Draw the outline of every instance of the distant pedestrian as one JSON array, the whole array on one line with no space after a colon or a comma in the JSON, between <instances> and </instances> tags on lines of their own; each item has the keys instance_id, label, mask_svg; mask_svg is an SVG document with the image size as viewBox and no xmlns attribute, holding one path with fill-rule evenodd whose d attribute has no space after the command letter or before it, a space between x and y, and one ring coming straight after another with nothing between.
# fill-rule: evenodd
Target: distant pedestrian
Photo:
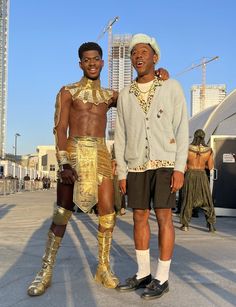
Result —
<instances>
[{"instance_id":1,"label":"distant pedestrian","mask_svg":"<svg viewBox=\"0 0 236 307\"><path fill-rule=\"evenodd\" d=\"M30 179L30 177L27 173L24 177L24 181L29 181Z\"/></svg>"}]
</instances>

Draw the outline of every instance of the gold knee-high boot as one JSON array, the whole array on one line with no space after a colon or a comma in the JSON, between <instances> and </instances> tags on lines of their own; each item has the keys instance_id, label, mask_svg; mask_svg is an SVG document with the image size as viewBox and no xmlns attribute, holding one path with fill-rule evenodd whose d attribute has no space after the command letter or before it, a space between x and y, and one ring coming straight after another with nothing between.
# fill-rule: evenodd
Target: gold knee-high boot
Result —
<instances>
[{"instance_id":1,"label":"gold knee-high boot","mask_svg":"<svg viewBox=\"0 0 236 307\"><path fill-rule=\"evenodd\" d=\"M98 231L98 251L99 261L97 269L95 276L95 280L103 285L104 287L109 288L116 288L119 283L119 280L114 274L111 270L110 265L110 253L112 238L112 228L114 227L115 223L115 211L114 213L105 215L99 217L99 223L102 227L106 229L106 231L102 233L103 232Z\"/></svg>"},{"instance_id":2,"label":"gold knee-high boot","mask_svg":"<svg viewBox=\"0 0 236 307\"><path fill-rule=\"evenodd\" d=\"M28 295L33 296L37 296L42 295L45 291L50 285L51 284L53 268L56 257L57 252L61 242L62 238L57 236L50 230L49 229L48 236L48 240L46 246L45 253L43 257L42 267L31 284L28 289Z\"/></svg>"},{"instance_id":3,"label":"gold knee-high boot","mask_svg":"<svg viewBox=\"0 0 236 307\"><path fill-rule=\"evenodd\" d=\"M56 255L61 243L62 237L57 236L49 229L48 235L48 239L46 245L45 253L42 259L42 267L31 284L28 289L28 295L33 296L37 296L42 295L51 284L53 269L56 258ZM56 225L67 225L68 222L72 214L72 212L62 207L58 206L57 207L54 212L53 217L53 223Z\"/></svg>"}]
</instances>

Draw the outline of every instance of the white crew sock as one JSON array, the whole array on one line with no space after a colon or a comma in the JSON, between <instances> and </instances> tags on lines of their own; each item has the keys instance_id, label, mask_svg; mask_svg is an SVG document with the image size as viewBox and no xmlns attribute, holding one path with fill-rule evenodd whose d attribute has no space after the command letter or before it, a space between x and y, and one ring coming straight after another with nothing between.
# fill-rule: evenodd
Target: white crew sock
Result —
<instances>
[{"instance_id":1,"label":"white crew sock","mask_svg":"<svg viewBox=\"0 0 236 307\"><path fill-rule=\"evenodd\" d=\"M166 281L167 281L169 277L169 273L170 269L171 259L166 261L165 261L158 259L157 270L155 278L156 279L160 281L160 284L162 284Z\"/></svg>"},{"instance_id":2,"label":"white crew sock","mask_svg":"<svg viewBox=\"0 0 236 307\"><path fill-rule=\"evenodd\" d=\"M149 275L150 273L150 253L149 249L145 250L136 250L136 255L138 267L138 271L136 275L137 275L137 279L140 279L145 277Z\"/></svg>"}]
</instances>

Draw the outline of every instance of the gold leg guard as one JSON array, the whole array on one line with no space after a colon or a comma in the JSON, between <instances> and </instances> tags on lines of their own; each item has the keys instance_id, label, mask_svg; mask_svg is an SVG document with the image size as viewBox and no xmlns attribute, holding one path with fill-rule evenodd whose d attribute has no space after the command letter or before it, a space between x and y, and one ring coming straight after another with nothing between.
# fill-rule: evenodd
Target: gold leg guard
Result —
<instances>
[{"instance_id":1,"label":"gold leg guard","mask_svg":"<svg viewBox=\"0 0 236 307\"><path fill-rule=\"evenodd\" d=\"M112 231L110 230L111 231L106 231L103 233L99 231L98 232L98 239L99 261L97 269L95 276L95 280L103 285L104 287L109 288L116 288L119 283L119 280L111 270L110 265L110 253L112 238ZM114 226L115 222L115 213L107 215L98 218L99 219L100 225L108 229Z\"/></svg>"},{"instance_id":2,"label":"gold leg guard","mask_svg":"<svg viewBox=\"0 0 236 307\"><path fill-rule=\"evenodd\" d=\"M57 236L50 230L49 229L48 236L48 240L46 246L45 253L43 257L42 267L31 284L28 289L28 295L31 296L38 296L43 294L50 285L51 284L53 268L55 261L57 252L60 246L60 245L62 238Z\"/></svg>"}]
</instances>

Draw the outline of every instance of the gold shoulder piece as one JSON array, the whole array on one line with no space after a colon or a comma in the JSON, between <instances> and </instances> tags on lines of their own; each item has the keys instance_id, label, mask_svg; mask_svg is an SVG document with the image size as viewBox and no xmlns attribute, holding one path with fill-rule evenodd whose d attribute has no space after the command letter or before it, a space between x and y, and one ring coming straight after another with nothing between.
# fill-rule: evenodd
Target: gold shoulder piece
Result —
<instances>
[{"instance_id":1,"label":"gold shoulder piece","mask_svg":"<svg viewBox=\"0 0 236 307\"><path fill-rule=\"evenodd\" d=\"M79 82L66 86L65 89L69 91L71 93L73 101L77 99L80 100L84 103L92 103L96 105L101 104L99 103L104 103L108 104L110 100L113 96L113 91L108 89L102 88L100 85L100 80L91 80L85 77L83 77Z\"/></svg>"},{"instance_id":2,"label":"gold shoulder piece","mask_svg":"<svg viewBox=\"0 0 236 307\"><path fill-rule=\"evenodd\" d=\"M80 82L75 82L77 83L73 83L65 86L65 90L69 91L71 95L73 100L74 100L74 96L80 87L80 85L81 87Z\"/></svg>"}]
</instances>

